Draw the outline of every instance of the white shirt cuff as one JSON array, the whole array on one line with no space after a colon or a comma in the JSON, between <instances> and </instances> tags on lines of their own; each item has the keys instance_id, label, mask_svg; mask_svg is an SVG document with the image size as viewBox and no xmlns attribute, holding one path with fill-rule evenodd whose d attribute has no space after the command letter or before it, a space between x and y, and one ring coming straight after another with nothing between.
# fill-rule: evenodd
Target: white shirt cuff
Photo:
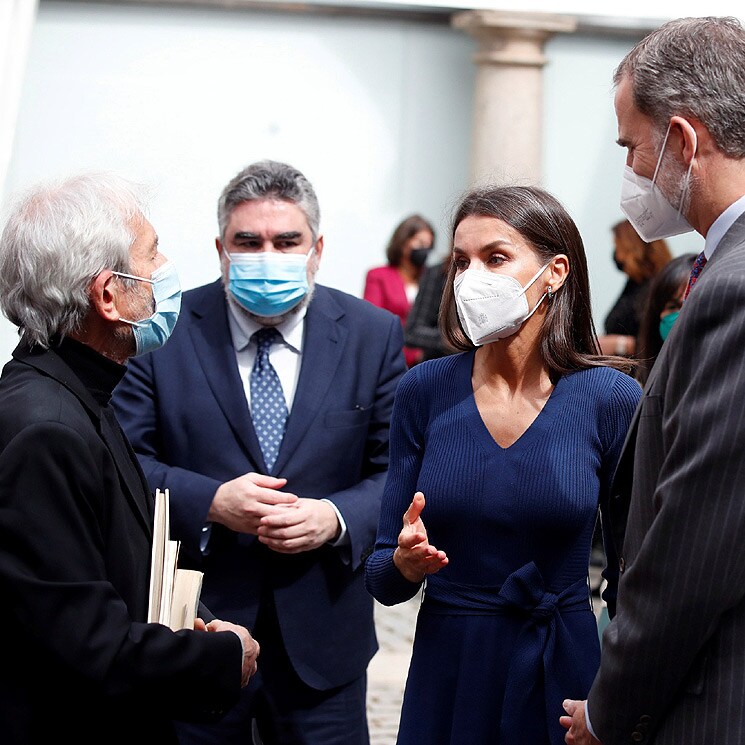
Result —
<instances>
[{"instance_id":1,"label":"white shirt cuff","mask_svg":"<svg viewBox=\"0 0 745 745\"><path fill-rule=\"evenodd\" d=\"M588 702L586 699L584 703L585 712L586 726L589 732L595 739L599 739L595 733L592 727L590 719L589 712Z\"/></svg>"},{"instance_id":2,"label":"white shirt cuff","mask_svg":"<svg viewBox=\"0 0 745 745\"><path fill-rule=\"evenodd\" d=\"M322 499L321 501L325 502L332 506L336 514L338 521L339 521L340 531L338 538L334 541L329 543L334 547L349 545L350 541L347 529L346 524L340 512L334 503L328 499Z\"/></svg>"}]
</instances>

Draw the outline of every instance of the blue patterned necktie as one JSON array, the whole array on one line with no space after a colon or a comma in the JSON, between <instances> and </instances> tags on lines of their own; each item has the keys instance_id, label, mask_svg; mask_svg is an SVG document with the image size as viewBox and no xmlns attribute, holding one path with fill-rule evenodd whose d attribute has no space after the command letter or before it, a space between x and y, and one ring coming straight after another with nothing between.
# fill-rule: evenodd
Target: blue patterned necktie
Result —
<instances>
[{"instance_id":1,"label":"blue patterned necktie","mask_svg":"<svg viewBox=\"0 0 745 745\"><path fill-rule=\"evenodd\" d=\"M703 250L694 261L688 283L684 296L684 300L687 298L693 286L696 282L702 270L707 262L707 259Z\"/></svg>"},{"instance_id":2,"label":"blue patterned necktie","mask_svg":"<svg viewBox=\"0 0 745 745\"><path fill-rule=\"evenodd\" d=\"M251 338L257 345L256 357L250 376L251 412L254 428L257 435L268 471L273 469L285 431L288 410L279 378L269 359L269 351L273 343L282 340L281 334L274 328L266 327L254 333Z\"/></svg>"}]
</instances>

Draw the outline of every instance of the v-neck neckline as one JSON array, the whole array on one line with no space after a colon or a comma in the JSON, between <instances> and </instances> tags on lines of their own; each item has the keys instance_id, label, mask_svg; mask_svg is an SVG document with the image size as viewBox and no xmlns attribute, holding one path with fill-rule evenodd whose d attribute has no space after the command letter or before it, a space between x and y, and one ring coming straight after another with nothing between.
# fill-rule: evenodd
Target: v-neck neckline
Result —
<instances>
[{"instance_id":1,"label":"v-neck neckline","mask_svg":"<svg viewBox=\"0 0 745 745\"><path fill-rule=\"evenodd\" d=\"M502 446L494 439L485 422L477 405L472 381L475 356L475 349L470 354L464 355L466 364L465 377L465 385L467 393L466 402L469 409L469 421L476 439L482 443L488 452L495 446L500 453L508 453L516 449L523 449L528 446L537 438L550 428L553 420L553 412L560 404L564 383L565 376L561 376L538 413L525 430L509 446Z\"/></svg>"}]
</instances>

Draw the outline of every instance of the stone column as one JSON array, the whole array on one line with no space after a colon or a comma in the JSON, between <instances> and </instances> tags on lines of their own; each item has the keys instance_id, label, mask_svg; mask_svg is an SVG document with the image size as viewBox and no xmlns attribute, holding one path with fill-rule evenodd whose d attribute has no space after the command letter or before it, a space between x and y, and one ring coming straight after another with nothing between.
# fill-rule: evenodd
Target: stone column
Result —
<instances>
[{"instance_id":1,"label":"stone column","mask_svg":"<svg viewBox=\"0 0 745 745\"><path fill-rule=\"evenodd\" d=\"M543 106L542 69L546 61L542 50L546 40L556 33L572 33L576 28L576 19L570 16L536 13L485 11L463 11L453 16L452 25L474 36L479 44L474 60L477 70L471 156L471 177L474 182L486 181L516 184L540 184L542 176L542 112Z\"/></svg>"}]
</instances>

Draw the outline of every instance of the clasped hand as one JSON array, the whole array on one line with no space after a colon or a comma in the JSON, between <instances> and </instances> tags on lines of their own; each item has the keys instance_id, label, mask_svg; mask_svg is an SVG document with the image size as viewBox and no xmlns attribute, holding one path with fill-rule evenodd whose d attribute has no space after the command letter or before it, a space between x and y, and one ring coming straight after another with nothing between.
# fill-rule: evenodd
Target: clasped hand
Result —
<instances>
[{"instance_id":1,"label":"clasped hand","mask_svg":"<svg viewBox=\"0 0 745 745\"><path fill-rule=\"evenodd\" d=\"M412 502L403 517L403 527L398 537L398 545L393 554L394 563L403 576L410 581L417 583L421 582L427 574L433 574L448 564L448 559L444 551L438 549L429 543L426 530L420 515L425 505L425 498L423 492L416 492Z\"/></svg>"},{"instance_id":2,"label":"clasped hand","mask_svg":"<svg viewBox=\"0 0 745 745\"><path fill-rule=\"evenodd\" d=\"M259 645L246 628L226 621L215 619L206 624L201 618L197 618L194 625L194 629L198 631L217 632L223 632L230 631L236 634L240 638L243 652L241 675L241 687L245 687L248 683L250 679L257 671L257 661L260 651Z\"/></svg>"},{"instance_id":3,"label":"clasped hand","mask_svg":"<svg viewBox=\"0 0 745 745\"><path fill-rule=\"evenodd\" d=\"M299 497L292 493L281 491L288 480L250 472L223 484L217 490L208 514L208 520L220 523L237 532L257 535L259 540L270 548L281 553L297 553L314 549L333 539L338 535L340 527L336 513L331 505L320 500Z\"/></svg>"}]
</instances>

